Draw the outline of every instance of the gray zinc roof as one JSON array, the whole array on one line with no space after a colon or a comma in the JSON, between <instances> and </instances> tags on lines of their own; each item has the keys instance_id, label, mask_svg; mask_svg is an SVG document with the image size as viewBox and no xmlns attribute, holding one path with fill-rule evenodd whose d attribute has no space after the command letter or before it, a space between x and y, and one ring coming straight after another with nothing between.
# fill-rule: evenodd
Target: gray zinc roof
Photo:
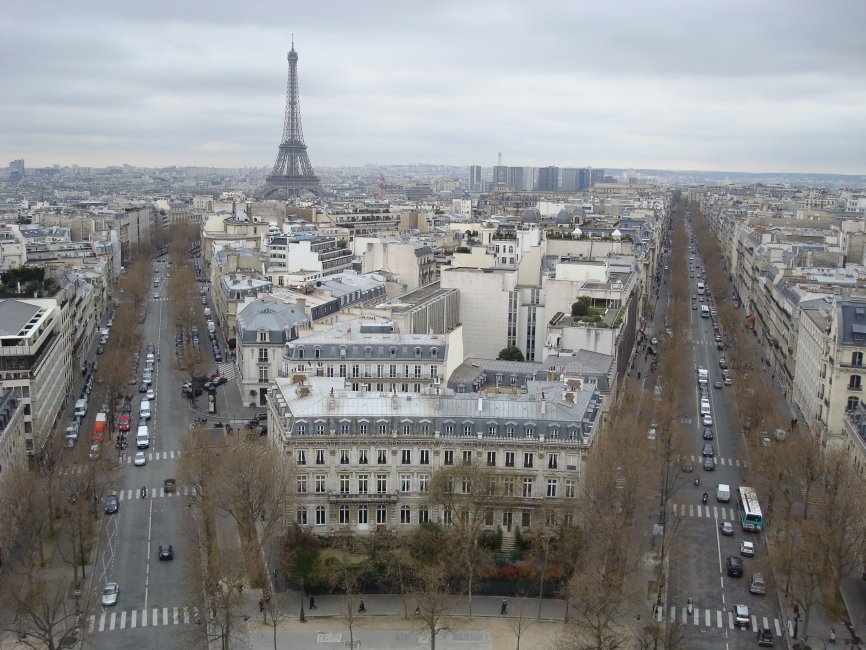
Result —
<instances>
[{"instance_id":1,"label":"gray zinc roof","mask_svg":"<svg viewBox=\"0 0 866 650\"><path fill-rule=\"evenodd\" d=\"M0 336L22 336L26 333L22 331L28 323L41 309L40 307L14 299L4 299L0 301Z\"/></svg>"},{"instance_id":2,"label":"gray zinc roof","mask_svg":"<svg viewBox=\"0 0 866 650\"><path fill-rule=\"evenodd\" d=\"M278 340L283 336L286 330L310 322L303 310L295 304L273 300L256 300L246 305L237 315L238 330L243 342L254 342L258 331L266 330L272 333L271 341Z\"/></svg>"}]
</instances>

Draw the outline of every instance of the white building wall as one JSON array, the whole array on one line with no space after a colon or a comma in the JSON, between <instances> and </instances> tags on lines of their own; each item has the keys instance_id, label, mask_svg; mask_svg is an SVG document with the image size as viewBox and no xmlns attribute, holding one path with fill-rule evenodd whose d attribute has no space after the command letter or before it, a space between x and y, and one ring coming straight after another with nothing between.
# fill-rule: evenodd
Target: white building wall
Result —
<instances>
[{"instance_id":1,"label":"white building wall","mask_svg":"<svg viewBox=\"0 0 866 650\"><path fill-rule=\"evenodd\" d=\"M820 377L825 346L826 334L809 314L809 310L800 310L799 335L797 339L795 374L793 382L793 401L803 414L811 431L820 431L821 427L820 419L820 402L819 395L822 391L821 385L825 383Z\"/></svg>"}]
</instances>

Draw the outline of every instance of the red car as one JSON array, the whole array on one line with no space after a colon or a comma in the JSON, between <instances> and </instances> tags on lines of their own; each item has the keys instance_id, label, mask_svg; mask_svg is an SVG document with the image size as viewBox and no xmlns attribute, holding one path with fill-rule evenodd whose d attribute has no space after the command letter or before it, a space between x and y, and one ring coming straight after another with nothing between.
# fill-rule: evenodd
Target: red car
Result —
<instances>
[{"instance_id":1,"label":"red car","mask_svg":"<svg viewBox=\"0 0 866 650\"><path fill-rule=\"evenodd\" d=\"M122 432L128 432L130 429L130 418L129 414L122 414L119 418L118 422L119 424L119 430Z\"/></svg>"}]
</instances>

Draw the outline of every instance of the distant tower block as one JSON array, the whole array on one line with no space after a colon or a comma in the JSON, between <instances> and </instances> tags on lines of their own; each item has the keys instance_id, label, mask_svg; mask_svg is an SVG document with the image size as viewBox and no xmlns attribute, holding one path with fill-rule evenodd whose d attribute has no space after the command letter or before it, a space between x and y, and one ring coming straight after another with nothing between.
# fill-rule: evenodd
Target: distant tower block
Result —
<instances>
[{"instance_id":1,"label":"distant tower block","mask_svg":"<svg viewBox=\"0 0 866 650\"><path fill-rule=\"evenodd\" d=\"M271 174L267 176L264 191L266 197L281 193L289 197L298 197L304 190L319 196L322 190L319 178L314 174L312 166L309 160L303 136L299 100L299 91L297 71L298 56L292 44L292 48L288 54L289 71L287 87L287 95L283 134L276 161Z\"/></svg>"}]
</instances>

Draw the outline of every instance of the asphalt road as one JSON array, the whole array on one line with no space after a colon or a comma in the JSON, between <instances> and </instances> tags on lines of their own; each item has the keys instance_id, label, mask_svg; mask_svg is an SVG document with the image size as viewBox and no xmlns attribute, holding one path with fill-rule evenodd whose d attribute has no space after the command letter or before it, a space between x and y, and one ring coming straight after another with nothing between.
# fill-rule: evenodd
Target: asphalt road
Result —
<instances>
[{"instance_id":1,"label":"asphalt road","mask_svg":"<svg viewBox=\"0 0 866 650\"><path fill-rule=\"evenodd\" d=\"M189 562L198 562L198 553L182 530L191 516L187 488L179 482L175 494L165 494L163 480L176 477L181 437L197 415L181 392L182 375L177 371L175 359L175 329L165 283L161 281L158 300L151 294L143 330L142 361L147 343L155 343L159 355L154 380L156 396L148 426L151 446L145 450L148 462L143 466L134 466L136 428L139 422L139 395L134 398L130 446L119 460L121 464L121 479L115 490L120 498L119 513L106 516L94 573L94 585L98 588L110 581L119 583L120 593L117 605L99 609L85 624L86 641L95 648L114 648L120 645L128 650L159 647L183 647L198 614L191 589L199 588L189 578ZM174 560L159 561L158 547L164 543L173 544ZM223 392L237 387L229 384L218 389L218 400L225 401ZM206 410L206 394L197 399L197 409ZM203 352L208 355L206 332L202 338ZM141 486L147 487L147 497L141 497ZM112 446L103 452L118 453Z\"/></svg>"},{"instance_id":2,"label":"asphalt road","mask_svg":"<svg viewBox=\"0 0 866 650\"><path fill-rule=\"evenodd\" d=\"M666 518L673 537L670 552L668 600L656 614L679 626L686 647L696 650L706 648L753 648L756 644L756 632L759 627L769 626L777 636L784 631L782 618L776 606L763 535L744 531L740 523L736 491L743 483L748 466L743 435L734 416L732 387L714 388L714 381L723 379L718 359L725 353L717 351L712 319L701 319L699 301L697 309L690 309L689 345L695 368L702 366L709 370L709 397L713 418L715 471L707 471L702 468L703 428L700 417L697 375L693 384L683 389L688 397L689 426L692 433L691 449L694 471L672 497ZM753 541L756 547L755 558L743 557L744 572L741 578L727 576L725 565L727 556L740 556L740 541ZM761 571L768 583L766 596L751 595L748 590L750 575ZM752 619L748 627L735 627L732 607L737 604L747 605ZM732 499L727 503L717 502L716 489L719 483L730 485ZM734 535L726 536L720 534L720 522L732 522ZM708 492L709 502L705 507L701 502L702 492ZM689 277L689 282L695 294L697 277ZM689 597L693 602L693 612L689 614L686 607ZM693 253L696 267L702 266L699 255ZM701 477L700 486L693 485L693 477Z\"/></svg>"}]
</instances>

